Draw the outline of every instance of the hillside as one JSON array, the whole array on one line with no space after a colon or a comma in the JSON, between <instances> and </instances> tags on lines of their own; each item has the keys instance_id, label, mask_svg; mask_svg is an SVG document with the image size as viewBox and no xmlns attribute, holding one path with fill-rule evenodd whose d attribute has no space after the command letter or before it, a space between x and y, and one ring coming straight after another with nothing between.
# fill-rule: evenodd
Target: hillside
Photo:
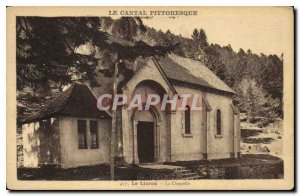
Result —
<instances>
[{"instance_id":1,"label":"hillside","mask_svg":"<svg viewBox=\"0 0 300 196\"><path fill-rule=\"evenodd\" d=\"M178 55L196 60L204 61L207 66L211 69L223 80L231 87L240 81L244 77L249 77L253 78L267 91L275 98L281 99L282 95L283 63L283 53L281 57L275 55L253 54L250 49L244 48L234 52L230 45L226 46L221 46L217 44L210 44L204 29L199 29L195 28L194 32L191 32L191 37L187 38L180 35L176 35L169 31L164 32L143 25L141 20L136 18L123 18L115 20L106 17L101 19L101 28L113 35L129 41L143 41L151 45L159 44L160 45L167 45L171 43L178 43L179 45L177 49L173 52Z\"/></svg>"}]
</instances>

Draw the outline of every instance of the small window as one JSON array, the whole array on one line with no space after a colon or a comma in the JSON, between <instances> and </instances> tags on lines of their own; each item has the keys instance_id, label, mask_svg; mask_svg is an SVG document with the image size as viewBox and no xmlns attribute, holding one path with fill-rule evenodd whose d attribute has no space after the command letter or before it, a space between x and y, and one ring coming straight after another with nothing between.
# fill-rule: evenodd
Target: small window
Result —
<instances>
[{"instance_id":1,"label":"small window","mask_svg":"<svg viewBox=\"0 0 300 196\"><path fill-rule=\"evenodd\" d=\"M188 106L186 106L185 111L185 134L191 134L190 118L190 107Z\"/></svg>"},{"instance_id":2,"label":"small window","mask_svg":"<svg viewBox=\"0 0 300 196\"><path fill-rule=\"evenodd\" d=\"M222 134L221 127L221 111L219 110L217 110L216 117L216 125L217 123L216 128L217 128L216 133L217 135L221 135Z\"/></svg>"},{"instance_id":3,"label":"small window","mask_svg":"<svg viewBox=\"0 0 300 196\"><path fill-rule=\"evenodd\" d=\"M91 141L91 148L94 149L99 148L98 135L98 125L97 121L90 121L90 125Z\"/></svg>"},{"instance_id":4,"label":"small window","mask_svg":"<svg viewBox=\"0 0 300 196\"><path fill-rule=\"evenodd\" d=\"M87 149L87 140L86 125L86 121L84 120L79 120L77 121L78 137L78 148L81 149Z\"/></svg>"}]
</instances>

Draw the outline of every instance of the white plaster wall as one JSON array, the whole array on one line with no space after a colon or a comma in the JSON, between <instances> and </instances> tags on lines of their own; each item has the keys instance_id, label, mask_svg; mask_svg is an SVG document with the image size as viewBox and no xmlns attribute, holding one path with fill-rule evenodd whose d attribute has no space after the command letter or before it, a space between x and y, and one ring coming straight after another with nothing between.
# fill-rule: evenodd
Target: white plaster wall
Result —
<instances>
[{"instance_id":1,"label":"white plaster wall","mask_svg":"<svg viewBox=\"0 0 300 196\"><path fill-rule=\"evenodd\" d=\"M110 137L111 123L111 119L98 119L98 129L99 145L99 149L91 149L90 145L91 146L89 130L89 120L97 120L95 119L80 118L68 117L60 117L60 138L61 160L61 164L63 168L75 167L79 166L92 165L103 163L108 163L110 156ZM78 137L77 124L77 120L87 120L87 137L88 149L78 149Z\"/></svg>"},{"instance_id":2,"label":"white plaster wall","mask_svg":"<svg viewBox=\"0 0 300 196\"><path fill-rule=\"evenodd\" d=\"M229 158L232 152L234 154L234 124L233 126L234 118L234 114L231 106L232 102L231 98L227 96L214 94L210 93L207 93L207 99L210 104L212 109L210 112L210 128L208 134L208 159L214 159ZM218 109L221 111L221 126L222 136L220 137L216 136L216 113Z\"/></svg>"},{"instance_id":3,"label":"white plaster wall","mask_svg":"<svg viewBox=\"0 0 300 196\"><path fill-rule=\"evenodd\" d=\"M232 104L232 99L230 96L206 92L205 94L200 90L179 86L174 86L179 94L197 94L201 96L205 96L209 103L212 109L208 117L208 129L207 133L201 128L202 124L202 111L191 111L191 135L184 135L184 111L176 111L176 129L172 131L172 161L195 160L204 159L207 152L207 159L214 159L229 158L232 152L234 152L233 147L233 139L234 141L233 132L234 129L233 124L233 111L230 104ZM222 136L220 137L216 136L216 113L217 109L220 109L222 116ZM206 144L208 148L206 151Z\"/></svg>"},{"instance_id":4,"label":"white plaster wall","mask_svg":"<svg viewBox=\"0 0 300 196\"><path fill-rule=\"evenodd\" d=\"M187 135L184 132L185 125L184 120L184 111L176 111L175 118L177 119L173 122L177 124L172 131L171 136L171 143L172 161L195 160L203 159L206 152L206 134L201 126L202 120L202 111L191 111L191 134ZM178 86L174 86L179 94L198 94L200 98L202 95L202 91L197 90Z\"/></svg>"}]
</instances>

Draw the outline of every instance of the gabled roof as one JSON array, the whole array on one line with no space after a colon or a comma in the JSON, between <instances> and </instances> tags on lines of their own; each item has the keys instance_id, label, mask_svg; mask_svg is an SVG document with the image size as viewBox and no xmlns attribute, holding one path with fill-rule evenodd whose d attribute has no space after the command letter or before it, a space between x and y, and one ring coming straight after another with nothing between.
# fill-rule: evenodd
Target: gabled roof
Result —
<instances>
[{"instance_id":1,"label":"gabled roof","mask_svg":"<svg viewBox=\"0 0 300 196\"><path fill-rule=\"evenodd\" d=\"M199 61L197 61L179 56L174 54L170 54L163 57L156 57L155 60L159 65L172 85L176 82L182 82L187 84L191 84L210 89L213 89L234 94L236 93L228 86L217 76L207 67ZM138 71L144 66L145 62L138 61L136 70Z\"/></svg>"},{"instance_id":2,"label":"gabled roof","mask_svg":"<svg viewBox=\"0 0 300 196\"><path fill-rule=\"evenodd\" d=\"M158 59L160 65L170 80L178 81L197 85L209 88L227 92L235 94L235 92L228 86L217 76L207 67L199 61L197 61L190 59L178 56L174 54L170 54L166 56Z\"/></svg>"},{"instance_id":3,"label":"gabled roof","mask_svg":"<svg viewBox=\"0 0 300 196\"><path fill-rule=\"evenodd\" d=\"M76 117L87 118L92 118L109 117L109 114L103 111L97 110L97 99L91 90L87 85L81 84L76 83L70 87L66 90L62 92L34 114L23 120L22 124L31 122L41 120L52 117L56 115L64 115Z\"/></svg>"}]
</instances>

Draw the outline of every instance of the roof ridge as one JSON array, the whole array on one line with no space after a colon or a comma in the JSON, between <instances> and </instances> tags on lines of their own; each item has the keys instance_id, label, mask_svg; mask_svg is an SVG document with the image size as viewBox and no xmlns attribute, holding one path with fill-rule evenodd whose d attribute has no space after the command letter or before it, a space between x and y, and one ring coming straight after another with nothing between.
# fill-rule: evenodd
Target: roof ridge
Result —
<instances>
[{"instance_id":1,"label":"roof ridge","mask_svg":"<svg viewBox=\"0 0 300 196\"><path fill-rule=\"evenodd\" d=\"M86 86L90 91L97 101L97 99L98 99L95 93L92 89L88 84L80 84ZM105 110L106 113L111 117L112 117L112 114Z\"/></svg>"},{"instance_id":2,"label":"roof ridge","mask_svg":"<svg viewBox=\"0 0 300 196\"><path fill-rule=\"evenodd\" d=\"M215 75L215 73L200 61L199 61L192 59L180 56L172 53L172 55L176 56L177 57L185 59L191 61L193 61L199 64L204 67L208 70ZM222 80L218 77L222 82L224 80ZM197 75L196 77L198 77Z\"/></svg>"},{"instance_id":3,"label":"roof ridge","mask_svg":"<svg viewBox=\"0 0 300 196\"><path fill-rule=\"evenodd\" d=\"M190 63L194 62L198 64L200 66L205 69L213 75L228 88L233 92L235 93L235 91L220 78L208 67L203 63L200 61L199 61L192 59L180 56L173 53L172 53L168 55L171 56L172 56L176 58L179 58L192 62ZM198 78L202 78L196 75L188 69L189 73L190 73L194 76ZM180 65L180 66L184 67L181 65ZM184 68L186 68L185 66Z\"/></svg>"},{"instance_id":4,"label":"roof ridge","mask_svg":"<svg viewBox=\"0 0 300 196\"><path fill-rule=\"evenodd\" d=\"M172 53L171 53L168 55L172 55L177 57L186 59L191 61L200 62L201 64L201 62L196 60L185 57Z\"/></svg>"}]
</instances>

